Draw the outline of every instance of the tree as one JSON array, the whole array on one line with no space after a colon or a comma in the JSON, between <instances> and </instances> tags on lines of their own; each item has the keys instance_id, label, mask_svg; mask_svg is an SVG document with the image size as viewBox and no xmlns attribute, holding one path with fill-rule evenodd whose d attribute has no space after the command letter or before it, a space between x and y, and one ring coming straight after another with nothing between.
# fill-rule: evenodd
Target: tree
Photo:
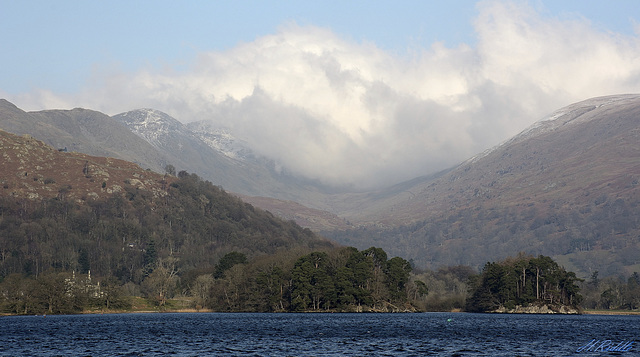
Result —
<instances>
[{"instance_id":1,"label":"tree","mask_svg":"<svg viewBox=\"0 0 640 357\"><path fill-rule=\"evenodd\" d=\"M34 298L27 301L29 311L33 313L62 314L76 313L80 311L84 305L83 296L77 284L68 274L51 272L49 273L40 275L31 286L31 294Z\"/></svg>"},{"instance_id":2,"label":"tree","mask_svg":"<svg viewBox=\"0 0 640 357\"><path fill-rule=\"evenodd\" d=\"M153 298L159 306L164 306L166 302L173 294L173 290L176 286L178 277L177 258L171 257L158 259L158 260L152 272L143 282L144 291L149 298Z\"/></svg>"},{"instance_id":3,"label":"tree","mask_svg":"<svg viewBox=\"0 0 640 357\"><path fill-rule=\"evenodd\" d=\"M174 166L170 164L167 164L165 167L165 173L172 176L176 176L176 170Z\"/></svg>"},{"instance_id":4,"label":"tree","mask_svg":"<svg viewBox=\"0 0 640 357\"><path fill-rule=\"evenodd\" d=\"M148 243L146 249L144 253L143 267L145 276L149 276L153 271L156 266L158 255L156 249L156 245L155 240L151 239Z\"/></svg>"},{"instance_id":5,"label":"tree","mask_svg":"<svg viewBox=\"0 0 640 357\"><path fill-rule=\"evenodd\" d=\"M115 277L111 276L102 280L101 284L99 285L100 289L95 300L99 301L99 306L103 307L108 310L111 309L125 309L131 306L128 300L124 295L122 289L118 280Z\"/></svg>"},{"instance_id":6,"label":"tree","mask_svg":"<svg viewBox=\"0 0 640 357\"><path fill-rule=\"evenodd\" d=\"M370 259L373 269L372 274L367 284L367 288L371 293L372 298L374 302L379 302L387 300L388 296L388 291L385 285L385 270L387 262L387 255L382 248L371 247L361 253Z\"/></svg>"},{"instance_id":7,"label":"tree","mask_svg":"<svg viewBox=\"0 0 640 357\"><path fill-rule=\"evenodd\" d=\"M412 270L410 263L405 259L398 257L394 257L387 262L387 266L385 271L386 281L392 300L399 301L406 300L407 296L405 286L409 279L409 274Z\"/></svg>"},{"instance_id":8,"label":"tree","mask_svg":"<svg viewBox=\"0 0 640 357\"><path fill-rule=\"evenodd\" d=\"M212 286L214 282L213 274L203 274L198 276L197 276L190 290L193 296L196 300L196 306L200 306L202 307L209 306L209 303Z\"/></svg>"},{"instance_id":9,"label":"tree","mask_svg":"<svg viewBox=\"0 0 640 357\"><path fill-rule=\"evenodd\" d=\"M78 261L79 273L82 274L86 274L89 272L90 268L90 264L87 250L83 248L79 250L78 257Z\"/></svg>"},{"instance_id":10,"label":"tree","mask_svg":"<svg viewBox=\"0 0 640 357\"><path fill-rule=\"evenodd\" d=\"M224 277L224 273L229 269L235 265L240 264L245 264L248 262L245 254L237 252L233 251L233 252L228 253L223 256L218 263L215 268L214 278L220 278Z\"/></svg>"},{"instance_id":11,"label":"tree","mask_svg":"<svg viewBox=\"0 0 640 357\"><path fill-rule=\"evenodd\" d=\"M420 297L428 296L429 290L427 286L424 282L419 280L415 280L414 282L415 286L414 300L416 300Z\"/></svg>"},{"instance_id":12,"label":"tree","mask_svg":"<svg viewBox=\"0 0 640 357\"><path fill-rule=\"evenodd\" d=\"M30 279L25 279L19 274L14 273L6 277L0 284L0 311L13 314L20 314L35 313L29 310L29 302L32 298L31 294L34 292L31 287L34 281Z\"/></svg>"},{"instance_id":13,"label":"tree","mask_svg":"<svg viewBox=\"0 0 640 357\"><path fill-rule=\"evenodd\" d=\"M286 272L280 266L271 266L268 270L259 272L256 278L256 282L259 294L257 297L258 303L256 304L257 311L266 311L270 312L281 311L285 311L288 306L286 297L287 297L289 289L289 281L291 280Z\"/></svg>"}]
</instances>

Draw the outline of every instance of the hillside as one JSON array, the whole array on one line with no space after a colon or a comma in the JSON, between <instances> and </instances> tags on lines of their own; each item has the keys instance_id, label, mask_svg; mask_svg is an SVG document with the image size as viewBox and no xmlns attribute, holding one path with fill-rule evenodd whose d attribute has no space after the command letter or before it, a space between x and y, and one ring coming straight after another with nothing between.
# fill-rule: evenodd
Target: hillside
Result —
<instances>
[{"instance_id":1,"label":"hillside","mask_svg":"<svg viewBox=\"0 0 640 357\"><path fill-rule=\"evenodd\" d=\"M331 243L291 222L286 222L246 203L193 174L183 171L176 177L158 174L122 160L59 151L29 136L18 136L0 131L0 213L0 276L5 277L13 273L37 275L51 269L84 272L90 269L96 276L115 276L123 282L140 283L149 265L170 258L183 274L193 269L211 269L224 254L235 251L251 257L275 253L282 250L307 250L320 247L332 247Z\"/></svg>"},{"instance_id":2,"label":"hillside","mask_svg":"<svg viewBox=\"0 0 640 357\"><path fill-rule=\"evenodd\" d=\"M363 228L340 233L326 233L343 243L356 245L377 244L395 254L414 259L418 265L431 267L446 264L468 264L474 266L522 251L553 256L568 268L585 276L596 270L608 275L640 270L640 223L638 217L640 200L640 95L624 95L591 99L562 108L510 140L436 177L418 179L383 191L352 196L339 214Z\"/></svg>"},{"instance_id":3,"label":"hillside","mask_svg":"<svg viewBox=\"0 0 640 357\"><path fill-rule=\"evenodd\" d=\"M302 226L310 229L314 231L343 230L348 229L353 227L350 223L335 214L329 212L311 208L295 202L276 199L275 198L248 196L235 194L242 199L242 200L255 206L267 210L277 216L287 220L293 220Z\"/></svg>"}]
</instances>

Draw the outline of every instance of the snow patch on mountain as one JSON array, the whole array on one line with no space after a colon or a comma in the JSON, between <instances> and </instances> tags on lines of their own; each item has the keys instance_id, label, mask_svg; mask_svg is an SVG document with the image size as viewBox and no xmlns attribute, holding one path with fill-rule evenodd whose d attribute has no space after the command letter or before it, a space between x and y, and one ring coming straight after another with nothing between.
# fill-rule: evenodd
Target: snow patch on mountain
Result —
<instances>
[{"instance_id":1,"label":"snow patch on mountain","mask_svg":"<svg viewBox=\"0 0 640 357\"><path fill-rule=\"evenodd\" d=\"M633 100L640 97L638 94L626 94L592 98L562 108L539 120L515 136L465 161L465 163L472 163L486 156L501 147L515 143L530 137L554 131L563 126L576 124L590 120L591 116L583 115L591 111L616 104L620 104L620 102Z\"/></svg>"},{"instance_id":2,"label":"snow patch on mountain","mask_svg":"<svg viewBox=\"0 0 640 357\"><path fill-rule=\"evenodd\" d=\"M194 136L201 140L210 147L230 158L242 161L253 158L255 157L252 151L246 143L236 138L228 128L218 128L213 126L208 122L204 121L200 121L187 124L188 129L192 132Z\"/></svg>"},{"instance_id":3,"label":"snow patch on mountain","mask_svg":"<svg viewBox=\"0 0 640 357\"><path fill-rule=\"evenodd\" d=\"M155 110L146 108L120 114L115 117L129 127L132 131L155 147L161 147L163 143L172 133L179 132L185 133L186 129L183 124L165 113Z\"/></svg>"},{"instance_id":4,"label":"snow patch on mountain","mask_svg":"<svg viewBox=\"0 0 640 357\"><path fill-rule=\"evenodd\" d=\"M152 109L145 108L127 112L113 116L118 120L123 123L136 134L152 145L158 148L166 147L174 139L180 137L200 141L216 151L234 160L241 161L254 157L253 152L249 149L247 144L235 138L229 129L215 127L208 121L193 122L186 125L165 113ZM181 149L179 143L177 149Z\"/></svg>"}]
</instances>

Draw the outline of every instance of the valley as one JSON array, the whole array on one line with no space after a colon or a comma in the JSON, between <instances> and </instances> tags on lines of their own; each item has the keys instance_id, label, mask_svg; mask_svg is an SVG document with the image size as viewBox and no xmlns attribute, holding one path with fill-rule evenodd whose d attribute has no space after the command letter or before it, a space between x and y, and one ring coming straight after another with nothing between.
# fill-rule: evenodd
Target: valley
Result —
<instances>
[{"instance_id":1,"label":"valley","mask_svg":"<svg viewBox=\"0 0 640 357\"><path fill-rule=\"evenodd\" d=\"M452 168L388 187L363 192L331 187L295 176L269 158L262 156L223 128L211 128L205 121L185 124L161 112L143 109L111 116L85 109L25 112L6 101L0 101L0 128L19 135L28 134L54 147L80 153L123 159L162 174L168 166L193 173L252 204L313 230L339 243L362 249L377 245L390 253L413 261L417 267L433 269L444 266L461 264L479 268L486 262L517 254L549 255L583 279L595 271L605 275L627 275L640 269L640 224L638 220L640 165L640 95L618 95L590 99L561 108L511 139Z\"/></svg>"}]
</instances>

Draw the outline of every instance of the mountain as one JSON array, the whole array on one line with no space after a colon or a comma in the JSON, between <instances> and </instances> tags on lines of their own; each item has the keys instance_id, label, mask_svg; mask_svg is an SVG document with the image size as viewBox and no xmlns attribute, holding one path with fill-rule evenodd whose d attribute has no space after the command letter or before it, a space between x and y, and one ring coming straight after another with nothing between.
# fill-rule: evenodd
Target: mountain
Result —
<instances>
[{"instance_id":1,"label":"mountain","mask_svg":"<svg viewBox=\"0 0 640 357\"><path fill-rule=\"evenodd\" d=\"M255 160L256 156L249 147L249 145L234 137L232 133L228 129L216 127L209 121L199 121L187 124L187 127L194 136L205 142L208 146L217 151L230 158L242 161Z\"/></svg>"},{"instance_id":2,"label":"mountain","mask_svg":"<svg viewBox=\"0 0 640 357\"><path fill-rule=\"evenodd\" d=\"M293 223L282 220L231 195L194 174L183 173L176 177L159 174L123 160L59 151L28 135L19 136L0 130L0 273L0 279L15 273L35 276L50 269L85 272L89 269L98 276L115 276L123 282L132 281L139 284L144 277L144 269L149 267L150 260L171 260L182 273L197 269L212 269L223 254L235 251L251 257L268 255L284 251L333 247L332 243Z\"/></svg>"},{"instance_id":3,"label":"mountain","mask_svg":"<svg viewBox=\"0 0 640 357\"><path fill-rule=\"evenodd\" d=\"M162 155L167 158L169 164L173 165L179 170L184 170L197 173L216 184L233 191L236 187L234 177L242 176L242 172L238 172L230 159L214 150L197 138L179 121L162 112L150 109L141 109L114 115L113 119L123 124L139 137L151 145Z\"/></svg>"},{"instance_id":4,"label":"mountain","mask_svg":"<svg viewBox=\"0 0 640 357\"><path fill-rule=\"evenodd\" d=\"M323 187L313 182L301 180L278 169L273 161L254 154L246 144L234 138L230 132L213 126L206 120L185 125L165 113L151 109L141 109L119 114L112 117L99 112L78 108L70 110L48 110L32 112L25 112L6 100L0 98L0 129L20 135L27 134L56 148L98 156L111 157L130 161L157 172L164 172L167 165L172 165L179 171L183 170L195 173L230 192L253 196L275 197L285 200L308 203L321 202Z\"/></svg>"},{"instance_id":5,"label":"mountain","mask_svg":"<svg viewBox=\"0 0 640 357\"><path fill-rule=\"evenodd\" d=\"M275 162L252 152L248 145L237 139L227 130L213 126L210 122L205 120L184 125L174 118L162 112L150 109L139 109L112 116L115 120L125 125L133 132L153 146L178 170L194 172L228 191L247 196L273 197L283 200L293 201L311 205L323 202L324 187L316 183L303 180L276 168ZM327 208L320 204L315 208Z\"/></svg>"},{"instance_id":6,"label":"mountain","mask_svg":"<svg viewBox=\"0 0 640 357\"><path fill-rule=\"evenodd\" d=\"M474 266L520 252L553 256L568 268L585 276L596 270L604 274L616 274L640 270L640 132L640 95L620 95L590 99L565 107L538 122L510 140L466 161L452 170L430 177L421 178L372 193L351 195L338 214L361 228L342 232L324 232L342 243L358 246L377 245L394 254L413 259L420 266L432 267L449 264L466 264Z\"/></svg>"},{"instance_id":7,"label":"mountain","mask_svg":"<svg viewBox=\"0 0 640 357\"><path fill-rule=\"evenodd\" d=\"M0 98L0 129L19 135L27 134L55 148L84 153L90 155L117 158L137 163L143 167L160 172L168 162L152 146L134 134L125 126L100 112L78 108L70 110L49 110L34 112L25 112L6 100Z\"/></svg>"},{"instance_id":8,"label":"mountain","mask_svg":"<svg viewBox=\"0 0 640 357\"><path fill-rule=\"evenodd\" d=\"M112 117L99 112L78 108L70 110L48 110L32 112L25 112L6 100L0 98L0 129L20 135L27 134L55 148L97 156L117 158L133 162L147 169L163 173L168 165L172 165L179 171L183 170L197 174L230 192L235 192L244 196L275 197L292 202L323 203L322 186L298 179L276 168L276 164L272 161L254 154L246 144L234 138L229 131L215 127L206 121L197 122L184 125L167 114L151 109L141 109L119 114ZM325 229L339 223L324 224L329 213L317 211L319 219L300 219L300 223L311 222L311 227ZM302 217L298 214L286 214L282 217ZM257 199L262 203L266 199ZM284 207L280 202L277 206ZM274 208L273 204L266 207ZM296 212L301 207L295 207Z\"/></svg>"}]
</instances>

